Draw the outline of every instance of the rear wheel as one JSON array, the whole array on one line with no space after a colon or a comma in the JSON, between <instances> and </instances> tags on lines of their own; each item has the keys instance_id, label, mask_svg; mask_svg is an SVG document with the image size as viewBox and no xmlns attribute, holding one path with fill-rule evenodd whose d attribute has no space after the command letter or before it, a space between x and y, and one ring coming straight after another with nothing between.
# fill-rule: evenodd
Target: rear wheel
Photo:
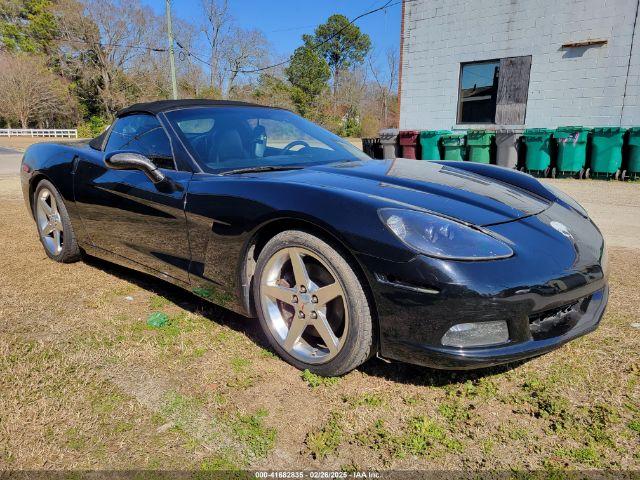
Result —
<instances>
[{"instance_id":1,"label":"rear wheel","mask_svg":"<svg viewBox=\"0 0 640 480\"><path fill-rule=\"evenodd\" d=\"M292 230L278 234L266 244L259 256L256 266L254 296L261 325L274 349L288 362L300 369L308 369L315 373L326 376L341 375L355 368L367 360L373 352L373 331L369 303L359 280L349 262L331 245L305 232Z\"/></svg>"},{"instance_id":2,"label":"rear wheel","mask_svg":"<svg viewBox=\"0 0 640 480\"><path fill-rule=\"evenodd\" d=\"M80 252L63 199L50 181L42 180L36 188L33 199L33 209L40 240L49 258L62 263L70 263L80 260Z\"/></svg>"}]
</instances>

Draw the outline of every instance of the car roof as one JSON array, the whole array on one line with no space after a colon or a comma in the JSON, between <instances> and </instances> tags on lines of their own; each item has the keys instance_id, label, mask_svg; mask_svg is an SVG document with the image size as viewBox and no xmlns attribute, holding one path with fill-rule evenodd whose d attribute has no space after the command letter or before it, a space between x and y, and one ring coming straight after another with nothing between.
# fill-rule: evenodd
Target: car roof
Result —
<instances>
[{"instance_id":1,"label":"car roof","mask_svg":"<svg viewBox=\"0 0 640 480\"><path fill-rule=\"evenodd\" d=\"M199 107L216 107L220 106L243 107L278 108L238 101L201 99L181 99L177 100L164 100L134 104L117 112L116 116L118 117L134 113L142 113L157 114L166 111L180 108Z\"/></svg>"}]
</instances>

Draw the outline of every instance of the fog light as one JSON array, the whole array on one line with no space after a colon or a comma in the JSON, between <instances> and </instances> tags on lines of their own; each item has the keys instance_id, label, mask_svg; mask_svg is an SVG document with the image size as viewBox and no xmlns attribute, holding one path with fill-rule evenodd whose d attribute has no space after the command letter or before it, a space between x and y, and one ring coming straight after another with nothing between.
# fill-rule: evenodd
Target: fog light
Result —
<instances>
[{"instance_id":1,"label":"fog light","mask_svg":"<svg viewBox=\"0 0 640 480\"><path fill-rule=\"evenodd\" d=\"M456 324L449 329L442 338L442 344L446 346L461 347L474 347L494 345L508 342L509 337L508 332L508 327L506 321L487 321L489 322L466 323Z\"/></svg>"}]
</instances>

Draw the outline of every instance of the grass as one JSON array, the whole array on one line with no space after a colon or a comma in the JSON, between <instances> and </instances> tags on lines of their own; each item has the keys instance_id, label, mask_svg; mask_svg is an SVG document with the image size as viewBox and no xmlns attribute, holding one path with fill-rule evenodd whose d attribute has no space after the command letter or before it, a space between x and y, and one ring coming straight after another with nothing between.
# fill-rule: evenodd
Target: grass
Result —
<instances>
[{"instance_id":1,"label":"grass","mask_svg":"<svg viewBox=\"0 0 640 480\"><path fill-rule=\"evenodd\" d=\"M580 464L593 467L598 467L601 463L601 457L594 445L588 445L588 446L573 448L559 448L555 453L560 457L572 460Z\"/></svg>"},{"instance_id":2,"label":"grass","mask_svg":"<svg viewBox=\"0 0 640 480\"><path fill-rule=\"evenodd\" d=\"M200 472L211 472L224 471L226 475L230 475L226 478L244 478L240 473L237 477L233 473L239 473L243 467L238 464L233 453L228 451L224 451L216 455L207 458L200 463ZM196 473L193 477L205 479L212 477L208 475L199 475Z\"/></svg>"},{"instance_id":3,"label":"grass","mask_svg":"<svg viewBox=\"0 0 640 480\"><path fill-rule=\"evenodd\" d=\"M455 425L461 422L465 422L471 418L471 414L469 408L458 399L444 400L438 406L438 413L449 422Z\"/></svg>"},{"instance_id":4,"label":"grass","mask_svg":"<svg viewBox=\"0 0 640 480\"><path fill-rule=\"evenodd\" d=\"M43 254L23 205L18 181L7 194L0 178L0 195L6 227L0 233L4 248L0 340L0 469L10 470L107 470L190 470L196 478L210 478L213 471L242 475L243 469L306 470L443 470L471 468L513 472L513 478L527 478L532 468L547 478L559 478L564 470L607 469L611 474L640 469L640 408L640 340L632 323L640 322L640 298L637 287L640 259L637 250L613 249L611 257L611 301L600 329L541 358L508 367L470 372L442 372L397 363L387 364L374 360L342 378L328 378L294 369L270 352L256 322L212 306L172 286L129 271L93 261L68 265L52 263ZM169 323L161 328L148 328L145 320L153 310L169 316ZM201 291L201 297L220 295L214 291ZM631 195L624 202L640 202Z\"/></svg>"},{"instance_id":5,"label":"grass","mask_svg":"<svg viewBox=\"0 0 640 480\"><path fill-rule=\"evenodd\" d=\"M305 442L307 447L313 458L318 459L322 459L335 452L341 443L343 436L343 430L341 424L341 415L335 412L330 414L329 419L319 430L310 432L307 436Z\"/></svg>"},{"instance_id":6,"label":"grass","mask_svg":"<svg viewBox=\"0 0 640 480\"><path fill-rule=\"evenodd\" d=\"M234 374L233 378L227 382L227 386L231 388L243 390L253 386L259 377L252 367L252 363L250 359L238 356L234 357L230 362L232 370Z\"/></svg>"},{"instance_id":7,"label":"grass","mask_svg":"<svg viewBox=\"0 0 640 480\"><path fill-rule=\"evenodd\" d=\"M245 444L250 458L264 458L273 449L276 439L276 430L265 426L264 420L268 413L265 409L260 409L253 414L247 415L239 415L235 420L231 422L231 430L234 436Z\"/></svg>"},{"instance_id":8,"label":"grass","mask_svg":"<svg viewBox=\"0 0 640 480\"><path fill-rule=\"evenodd\" d=\"M340 377L323 377L318 375L311 372L307 369L301 373L301 377L307 384L310 388L327 387L337 385L340 381Z\"/></svg>"},{"instance_id":9,"label":"grass","mask_svg":"<svg viewBox=\"0 0 640 480\"><path fill-rule=\"evenodd\" d=\"M354 408L357 407L363 406L371 408L377 408L381 407L385 405L385 401L382 395L374 393L362 393L364 394L348 397L350 396L343 396L343 401L347 403Z\"/></svg>"},{"instance_id":10,"label":"grass","mask_svg":"<svg viewBox=\"0 0 640 480\"><path fill-rule=\"evenodd\" d=\"M152 310L161 310L171 304L169 300L162 296L158 295L153 295L149 300L149 308Z\"/></svg>"},{"instance_id":11,"label":"grass","mask_svg":"<svg viewBox=\"0 0 640 480\"><path fill-rule=\"evenodd\" d=\"M177 429L188 430L194 423L196 419L200 415L200 411L203 405L201 400L180 394L174 391L168 393L160 407L159 413Z\"/></svg>"},{"instance_id":12,"label":"grass","mask_svg":"<svg viewBox=\"0 0 640 480\"><path fill-rule=\"evenodd\" d=\"M397 447L395 455L399 457L403 457L407 454L419 456L438 455L442 448L450 452L459 453L463 451L463 446L458 440L451 438L446 430L440 425L433 420L425 416L418 416L409 420L402 436L397 439Z\"/></svg>"},{"instance_id":13,"label":"grass","mask_svg":"<svg viewBox=\"0 0 640 480\"><path fill-rule=\"evenodd\" d=\"M388 430L383 419L376 419L372 425L363 431L358 433L354 437L356 442L365 447L375 450L388 450L393 447L394 437Z\"/></svg>"}]
</instances>

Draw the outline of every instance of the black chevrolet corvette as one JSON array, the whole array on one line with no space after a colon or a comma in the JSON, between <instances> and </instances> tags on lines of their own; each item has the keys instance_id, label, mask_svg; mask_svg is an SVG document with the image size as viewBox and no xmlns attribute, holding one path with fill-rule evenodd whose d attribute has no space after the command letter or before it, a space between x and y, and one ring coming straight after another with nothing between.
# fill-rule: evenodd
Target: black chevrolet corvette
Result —
<instances>
[{"instance_id":1,"label":"black chevrolet corvette","mask_svg":"<svg viewBox=\"0 0 640 480\"><path fill-rule=\"evenodd\" d=\"M235 102L183 100L137 104L121 111L108 131L88 143L32 145L24 155L21 174L25 201L34 218L46 255L58 262L73 262L85 254L103 258L154 275L226 307L257 318L274 349L290 364L324 375L342 375L374 355L438 368L455 369L483 367L540 355L598 327L608 299L606 253L603 237L582 207L568 196L517 171L474 163L371 159L344 140L286 110Z\"/></svg>"}]
</instances>

